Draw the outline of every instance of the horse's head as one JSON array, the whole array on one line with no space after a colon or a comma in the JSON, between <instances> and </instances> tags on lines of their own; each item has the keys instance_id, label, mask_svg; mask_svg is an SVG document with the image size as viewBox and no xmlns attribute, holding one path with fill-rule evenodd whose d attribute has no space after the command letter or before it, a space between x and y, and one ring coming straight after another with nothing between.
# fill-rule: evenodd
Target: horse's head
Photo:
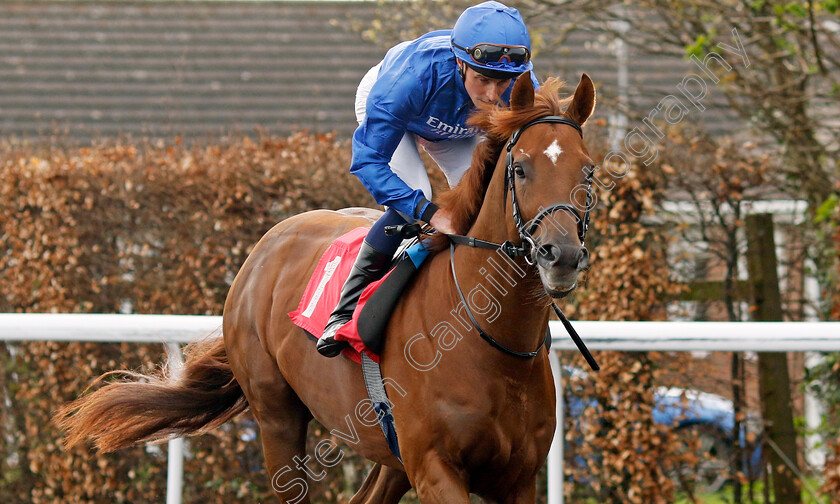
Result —
<instances>
[{"instance_id":1,"label":"horse's head","mask_svg":"<svg viewBox=\"0 0 840 504\"><path fill-rule=\"evenodd\" d=\"M561 100L558 94L562 82L550 78L535 96L530 74L526 72L517 79L511 94L511 107L484 107L470 119L470 124L487 133L487 138L477 148L470 168L456 187L439 198L440 206L448 210L454 227L459 234L469 233L475 238L523 243L515 254L526 253L527 261L536 266L545 291L552 297L562 297L575 288L579 272L587 266L589 255L583 243L592 195L589 185L593 164L584 146L580 128L590 116L595 107L595 91L591 79L584 73L571 99ZM431 250L440 250L449 246L449 238L438 233L425 242Z\"/></svg>"},{"instance_id":2,"label":"horse's head","mask_svg":"<svg viewBox=\"0 0 840 504\"><path fill-rule=\"evenodd\" d=\"M536 265L545 291L552 297L564 297L576 287L579 273L588 265L589 255L583 241L588 222L589 211L594 200L590 186L593 163L584 145L580 128L590 116L595 107L595 89L588 75L583 75L564 113L554 115L534 115L535 95L530 76L526 73L517 80L511 95L511 113L529 118L510 137L506 146L507 152L500 164L504 163L510 196L506 211L513 228L508 230L514 235L518 234L525 245L530 245L529 263Z\"/></svg>"}]
</instances>

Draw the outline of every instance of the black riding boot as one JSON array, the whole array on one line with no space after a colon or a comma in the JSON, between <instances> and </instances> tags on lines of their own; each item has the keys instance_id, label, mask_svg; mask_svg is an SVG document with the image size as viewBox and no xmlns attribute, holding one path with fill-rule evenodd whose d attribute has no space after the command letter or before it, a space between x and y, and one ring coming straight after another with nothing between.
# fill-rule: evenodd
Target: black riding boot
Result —
<instances>
[{"instance_id":1,"label":"black riding boot","mask_svg":"<svg viewBox=\"0 0 840 504\"><path fill-rule=\"evenodd\" d=\"M345 282L337 305L332 313L322 336L318 341L316 347L319 353L327 357L335 357L347 346L347 342L334 340L336 331L351 319L362 292L369 284L382 278L387 272L392 258L391 254L383 254L364 241L350 274Z\"/></svg>"}]
</instances>

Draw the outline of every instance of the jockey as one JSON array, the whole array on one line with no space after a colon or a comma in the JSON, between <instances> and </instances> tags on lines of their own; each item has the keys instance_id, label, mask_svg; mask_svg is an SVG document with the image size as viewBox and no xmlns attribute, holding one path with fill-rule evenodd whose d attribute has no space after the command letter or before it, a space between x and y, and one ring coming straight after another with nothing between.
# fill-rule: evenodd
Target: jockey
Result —
<instances>
[{"instance_id":1,"label":"jockey","mask_svg":"<svg viewBox=\"0 0 840 504\"><path fill-rule=\"evenodd\" d=\"M399 236L386 236L383 228L387 226L424 221L441 233L454 234L449 215L431 202L431 186L419 153L420 146L427 151L446 176L450 187L455 185L470 166L472 154L481 137L481 131L465 123L478 104L509 103L513 80L523 72L531 70L529 33L519 12L496 1L488 1L464 10L452 30L433 31L414 40L401 43L389 50L382 61L367 72L357 90L355 109L359 126L353 135L351 172L357 176L379 204L388 207L368 233L322 336L317 343L318 351L329 358L338 355L347 343L333 339L337 330L350 320L361 293L368 284L384 276L401 241ZM532 73L535 89L539 85Z\"/></svg>"}]
</instances>

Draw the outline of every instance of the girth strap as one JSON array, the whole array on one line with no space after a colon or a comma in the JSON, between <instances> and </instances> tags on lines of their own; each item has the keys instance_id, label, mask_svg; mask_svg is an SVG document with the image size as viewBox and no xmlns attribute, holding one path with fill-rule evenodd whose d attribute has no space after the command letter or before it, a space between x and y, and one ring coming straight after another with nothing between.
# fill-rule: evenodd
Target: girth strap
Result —
<instances>
[{"instance_id":1,"label":"girth strap","mask_svg":"<svg viewBox=\"0 0 840 504\"><path fill-rule=\"evenodd\" d=\"M387 395L381 374L380 365L374 361L363 351L361 354L361 362L364 380L368 395L375 411L387 443L390 450L402 464L402 460L392 411L392 405Z\"/></svg>"}]
</instances>

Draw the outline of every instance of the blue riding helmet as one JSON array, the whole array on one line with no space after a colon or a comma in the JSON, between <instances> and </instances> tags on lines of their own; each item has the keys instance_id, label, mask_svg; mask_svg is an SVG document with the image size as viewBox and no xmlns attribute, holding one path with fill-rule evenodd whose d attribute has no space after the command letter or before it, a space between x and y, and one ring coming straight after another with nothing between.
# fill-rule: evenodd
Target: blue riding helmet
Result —
<instances>
[{"instance_id":1,"label":"blue riding helmet","mask_svg":"<svg viewBox=\"0 0 840 504\"><path fill-rule=\"evenodd\" d=\"M462 13L452 30L451 47L456 57L478 72L489 77L502 79L513 78L533 68L530 58L530 37L522 17L517 9L509 7L495 1L487 1L469 8Z\"/></svg>"}]
</instances>

